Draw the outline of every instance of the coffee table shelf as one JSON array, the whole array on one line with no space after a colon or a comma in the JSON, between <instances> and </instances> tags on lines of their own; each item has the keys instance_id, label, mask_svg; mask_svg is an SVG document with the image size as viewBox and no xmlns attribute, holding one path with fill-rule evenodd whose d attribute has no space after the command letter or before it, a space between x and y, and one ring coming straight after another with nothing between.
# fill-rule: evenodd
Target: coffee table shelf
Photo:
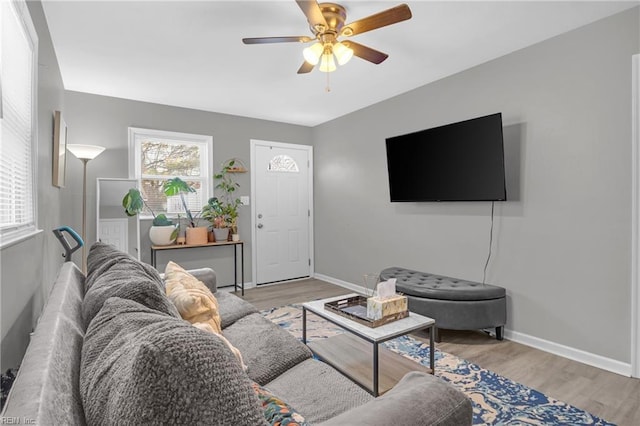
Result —
<instances>
[{"instance_id":1,"label":"coffee table shelf","mask_svg":"<svg viewBox=\"0 0 640 426\"><path fill-rule=\"evenodd\" d=\"M371 328L334 313L324 308L325 303L355 296L355 293L343 296L303 303L303 343L306 343L306 316L309 311L346 330L361 340L359 349L350 352L354 353L359 352L368 358L370 353L372 357L372 372L371 380L367 376L367 370L360 368L351 368L348 364L354 360L346 362L341 357L339 352L331 349L333 343L339 343L347 344L344 337L336 340L337 335L321 343L317 341L309 345L310 349L319 357L335 367L361 385L372 392L373 396L378 396L380 392L379 380L380 360L385 364L397 361L386 352L391 352L382 347L381 351L378 344L417 330L430 329L430 373L434 373L434 344L433 333L435 325L435 319L412 313L407 317L376 328ZM363 340L372 344L372 350L368 351L362 346ZM415 365L407 364L407 368L416 370ZM383 383L383 389L387 391L388 385ZM357 344L350 342L351 347L358 347ZM388 382L384 374L384 381Z\"/></svg>"},{"instance_id":2,"label":"coffee table shelf","mask_svg":"<svg viewBox=\"0 0 640 426\"><path fill-rule=\"evenodd\" d=\"M370 392L374 387L372 374L373 368L373 346L367 342L349 333L345 333L325 339L321 339L311 342L307 345L315 355ZM422 371L426 373L432 373L431 369L405 357L384 347L379 347L378 393L381 395L393 388L404 375L412 371Z\"/></svg>"}]
</instances>

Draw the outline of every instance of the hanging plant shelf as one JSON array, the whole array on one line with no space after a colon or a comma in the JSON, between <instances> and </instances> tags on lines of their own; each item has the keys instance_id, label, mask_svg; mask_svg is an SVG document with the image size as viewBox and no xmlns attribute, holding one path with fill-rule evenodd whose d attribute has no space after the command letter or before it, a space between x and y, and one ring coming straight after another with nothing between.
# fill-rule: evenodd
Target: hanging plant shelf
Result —
<instances>
[{"instance_id":1,"label":"hanging plant shelf","mask_svg":"<svg viewBox=\"0 0 640 426\"><path fill-rule=\"evenodd\" d=\"M248 170L244 164L240 159L236 158L232 158L226 161L222 164L226 165L232 162L234 162L233 166L229 168L228 173L246 173Z\"/></svg>"}]
</instances>

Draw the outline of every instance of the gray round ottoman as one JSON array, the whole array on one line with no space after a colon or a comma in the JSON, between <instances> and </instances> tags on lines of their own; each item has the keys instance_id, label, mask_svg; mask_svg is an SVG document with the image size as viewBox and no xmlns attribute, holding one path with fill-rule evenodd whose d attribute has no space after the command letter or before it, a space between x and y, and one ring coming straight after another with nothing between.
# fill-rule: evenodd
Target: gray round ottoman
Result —
<instances>
[{"instance_id":1,"label":"gray round ottoman","mask_svg":"<svg viewBox=\"0 0 640 426\"><path fill-rule=\"evenodd\" d=\"M506 322L506 296L505 289L501 287L396 267L389 267L380 272L380 280L385 281L391 278L397 278L396 287L397 291L407 296L410 311L432 318L436 320L436 341L440 341L437 332L437 328L460 330L469 330L491 328L495 327L497 340L503 340L503 327Z\"/></svg>"}]
</instances>

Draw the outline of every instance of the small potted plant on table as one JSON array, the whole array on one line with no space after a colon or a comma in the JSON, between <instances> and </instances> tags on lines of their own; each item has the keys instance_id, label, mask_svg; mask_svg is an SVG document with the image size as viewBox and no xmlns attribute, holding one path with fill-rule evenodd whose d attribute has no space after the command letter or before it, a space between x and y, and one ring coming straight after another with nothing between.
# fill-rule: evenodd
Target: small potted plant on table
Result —
<instances>
[{"instance_id":1,"label":"small potted plant on table","mask_svg":"<svg viewBox=\"0 0 640 426\"><path fill-rule=\"evenodd\" d=\"M211 222L213 229L214 237L216 242L227 241L229 233L228 218L225 205L216 197L213 197L209 199L207 204L202 208L202 217Z\"/></svg>"}]
</instances>

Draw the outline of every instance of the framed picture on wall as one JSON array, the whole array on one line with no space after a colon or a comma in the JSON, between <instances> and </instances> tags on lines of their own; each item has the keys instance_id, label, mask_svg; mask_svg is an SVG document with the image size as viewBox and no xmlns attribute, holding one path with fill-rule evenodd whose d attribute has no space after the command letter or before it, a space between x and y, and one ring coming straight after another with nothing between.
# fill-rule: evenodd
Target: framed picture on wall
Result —
<instances>
[{"instance_id":1,"label":"framed picture on wall","mask_svg":"<svg viewBox=\"0 0 640 426\"><path fill-rule=\"evenodd\" d=\"M67 126L63 119L61 111L55 111L54 118L54 130L53 153L52 157L53 159L53 185L59 188L65 187L66 158L67 132Z\"/></svg>"}]
</instances>

